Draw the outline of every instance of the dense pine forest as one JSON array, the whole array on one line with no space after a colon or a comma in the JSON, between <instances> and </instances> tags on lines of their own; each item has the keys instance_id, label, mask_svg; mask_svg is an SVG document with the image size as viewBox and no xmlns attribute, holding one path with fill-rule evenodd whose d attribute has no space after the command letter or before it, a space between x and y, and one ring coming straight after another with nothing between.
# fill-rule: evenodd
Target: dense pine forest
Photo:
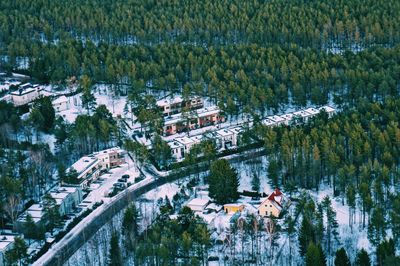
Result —
<instances>
[{"instance_id":1,"label":"dense pine forest","mask_svg":"<svg viewBox=\"0 0 400 266\"><path fill-rule=\"evenodd\" d=\"M220 183L228 175L226 169L219 169L222 178L189 173L188 189L172 199L162 198L158 204L153 223L144 228L140 206L132 204L123 213L121 228L114 228L110 243L105 254L109 265L123 265L129 262L138 265L208 265L210 260L219 260L218 248L224 248L224 261L229 265L259 265L272 264L277 256L290 265L399 265L400 237L400 99L400 0L394 0L209 0L199 1L177 0L2 0L0 4L0 72L25 74L35 82L80 95L85 113L81 113L70 123L57 115L48 96L34 102L29 112L0 100L0 227L16 221L19 211L42 198L48 188L59 181L70 181L67 167L80 156L118 145L131 152L141 171L153 160L166 169L171 161L171 149L156 133L151 151L128 136L123 119L114 117L108 105L97 105L94 93L100 83L108 87L109 98L126 98L126 111L130 110L147 132L160 132L164 119L156 105L156 95L181 94L185 99L192 95L198 95L220 108L229 121L250 116L255 126L247 132L252 144L258 144L266 155L266 173L254 175L252 183L255 192L261 192L260 179L267 179L271 187L280 187L295 202L296 208L272 226L251 216L230 228L228 243L213 240L207 223L182 204L192 196L193 183L210 185L210 195L218 194ZM311 106L318 107L326 104L334 105L338 112L330 119L324 111L306 123L285 125L271 128L262 125L261 120L266 116ZM348 229L357 237L364 232L369 250L345 250L344 240L339 238L339 227L333 206L337 203L348 208ZM215 148L210 142L191 151L177 167L196 164L200 153L212 173L211 161L218 161ZM224 161L235 185L230 200L216 203L234 202L239 196L237 189L240 183L237 171ZM287 236L290 253L281 256L279 236ZM309 195L328 189L330 194L319 201ZM52 151L43 141L50 136L55 140ZM236 253L235 247L240 247L243 251Z\"/></svg>"}]
</instances>

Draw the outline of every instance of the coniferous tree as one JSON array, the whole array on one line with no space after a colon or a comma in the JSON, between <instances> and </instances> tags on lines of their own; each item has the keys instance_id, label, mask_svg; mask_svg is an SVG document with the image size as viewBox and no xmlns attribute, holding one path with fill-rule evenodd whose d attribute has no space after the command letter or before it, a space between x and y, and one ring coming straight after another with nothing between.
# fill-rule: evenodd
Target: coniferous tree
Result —
<instances>
[{"instance_id":1,"label":"coniferous tree","mask_svg":"<svg viewBox=\"0 0 400 266\"><path fill-rule=\"evenodd\" d=\"M355 263L356 266L371 266L371 261L369 255L365 249L361 249L357 254L356 260Z\"/></svg>"},{"instance_id":2,"label":"coniferous tree","mask_svg":"<svg viewBox=\"0 0 400 266\"><path fill-rule=\"evenodd\" d=\"M343 247L339 249L336 252L334 263L335 266L351 266L351 264L346 252L344 248Z\"/></svg>"},{"instance_id":3,"label":"coniferous tree","mask_svg":"<svg viewBox=\"0 0 400 266\"><path fill-rule=\"evenodd\" d=\"M222 159L216 161L211 164L210 174L208 178L209 188L209 193L210 197L214 199L218 204L223 204L236 201L239 197L238 191L239 183L238 177L236 172L229 164L227 160Z\"/></svg>"},{"instance_id":4,"label":"coniferous tree","mask_svg":"<svg viewBox=\"0 0 400 266\"><path fill-rule=\"evenodd\" d=\"M311 221L307 218L303 218L299 232L298 241L299 239L299 253L303 256L305 255L310 244L311 243L315 243L315 234L314 227Z\"/></svg>"},{"instance_id":5,"label":"coniferous tree","mask_svg":"<svg viewBox=\"0 0 400 266\"><path fill-rule=\"evenodd\" d=\"M310 243L307 248L307 251L305 255L305 265L308 266L325 266L326 264L326 259L324 254L320 245L315 245L314 243Z\"/></svg>"},{"instance_id":6,"label":"coniferous tree","mask_svg":"<svg viewBox=\"0 0 400 266\"><path fill-rule=\"evenodd\" d=\"M19 237L15 237L13 245L13 247L5 252L5 258L6 262L10 265L15 265L17 264L21 265L25 265L27 262L28 255L27 250L28 252L28 247L23 239Z\"/></svg>"},{"instance_id":7,"label":"coniferous tree","mask_svg":"<svg viewBox=\"0 0 400 266\"><path fill-rule=\"evenodd\" d=\"M139 233L138 228L138 213L135 205L134 203L130 205L129 205L125 211L122 223L122 232L125 237L125 240L127 244L127 248L131 250L134 246L135 241L138 236Z\"/></svg>"},{"instance_id":8,"label":"coniferous tree","mask_svg":"<svg viewBox=\"0 0 400 266\"><path fill-rule=\"evenodd\" d=\"M119 244L118 234L115 232L113 232L111 237L110 246L109 256L108 263L109 266L122 266L123 261L122 260L122 256Z\"/></svg>"},{"instance_id":9,"label":"coniferous tree","mask_svg":"<svg viewBox=\"0 0 400 266\"><path fill-rule=\"evenodd\" d=\"M89 112L95 110L96 100L91 90L92 84L91 78L86 75L83 75L80 80L80 88L82 91L82 97L81 95L82 104L87 111L88 115L91 113Z\"/></svg>"},{"instance_id":10,"label":"coniferous tree","mask_svg":"<svg viewBox=\"0 0 400 266\"><path fill-rule=\"evenodd\" d=\"M388 239L390 240L385 240L382 242L377 246L376 255L376 264L379 266L384 266L387 259L387 258L396 256L395 255L395 248L393 239Z\"/></svg>"}]
</instances>

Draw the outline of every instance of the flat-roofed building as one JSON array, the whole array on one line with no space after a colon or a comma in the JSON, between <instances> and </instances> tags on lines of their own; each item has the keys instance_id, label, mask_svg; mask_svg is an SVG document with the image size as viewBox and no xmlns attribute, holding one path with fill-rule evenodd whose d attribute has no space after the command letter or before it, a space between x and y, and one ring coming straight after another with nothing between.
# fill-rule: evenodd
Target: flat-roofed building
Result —
<instances>
[{"instance_id":1,"label":"flat-roofed building","mask_svg":"<svg viewBox=\"0 0 400 266\"><path fill-rule=\"evenodd\" d=\"M12 101L15 106L19 106L27 104L33 101L38 98L41 94L40 93L42 89L37 85L33 85L29 83L21 85L20 85L19 89L16 91L10 93Z\"/></svg>"},{"instance_id":2,"label":"flat-roofed building","mask_svg":"<svg viewBox=\"0 0 400 266\"><path fill-rule=\"evenodd\" d=\"M302 110L298 111L293 113L293 114L295 118L295 119L299 119L301 123L302 122L308 122L309 118L313 116L312 114L307 112L308 111Z\"/></svg>"},{"instance_id":3,"label":"flat-roofed building","mask_svg":"<svg viewBox=\"0 0 400 266\"><path fill-rule=\"evenodd\" d=\"M69 110L70 106L69 99L65 96L63 95L52 101L53 109L54 107L55 112L60 112L64 111Z\"/></svg>"},{"instance_id":4,"label":"flat-roofed building","mask_svg":"<svg viewBox=\"0 0 400 266\"><path fill-rule=\"evenodd\" d=\"M183 117L181 113L169 116L164 119L163 134L167 136L176 134L177 133L186 132L194 129L208 126L215 125L224 121L224 117L220 115L220 110L216 105L211 107L197 109L195 113L189 114L189 117Z\"/></svg>"},{"instance_id":5,"label":"flat-roofed building","mask_svg":"<svg viewBox=\"0 0 400 266\"><path fill-rule=\"evenodd\" d=\"M328 115L329 119L330 118L336 113L336 109L330 106L327 105L325 106L319 108L320 113L321 111L325 111Z\"/></svg>"},{"instance_id":6,"label":"flat-roofed building","mask_svg":"<svg viewBox=\"0 0 400 266\"><path fill-rule=\"evenodd\" d=\"M126 151L118 147L115 147L108 149L97 152L93 154L100 162L102 168L104 169L108 169L120 166L120 165L125 163L125 159Z\"/></svg>"},{"instance_id":7,"label":"flat-roofed building","mask_svg":"<svg viewBox=\"0 0 400 266\"><path fill-rule=\"evenodd\" d=\"M14 235L1 235L0 233L0 266L3 266L8 265L5 256L6 252L12 249L14 245L15 237Z\"/></svg>"},{"instance_id":8,"label":"flat-roofed building","mask_svg":"<svg viewBox=\"0 0 400 266\"><path fill-rule=\"evenodd\" d=\"M274 125L278 126L283 124L285 123L285 119L277 115L273 115L275 116L270 116L266 118L268 119L273 122L274 122Z\"/></svg>"},{"instance_id":9,"label":"flat-roofed building","mask_svg":"<svg viewBox=\"0 0 400 266\"><path fill-rule=\"evenodd\" d=\"M217 148L220 149L228 149L234 146L234 142L236 142L234 139L234 132L233 132L228 129L222 129L217 131L216 130L217 142Z\"/></svg>"},{"instance_id":10,"label":"flat-roofed building","mask_svg":"<svg viewBox=\"0 0 400 266\"><path fill-rule=\"evenodd\" d=\"M76 170L78 174L77 179L78 179L80 183L82 188L84 188L88 187L89 183L97 178L100 174L101 167L101 163L99 159L92 155L90 156L85 156L81 158L71 166L69 170L72 168Z\"/></svg>"},{"instance_id":11,"label":"flat-roofed building","mask_svg":"<svg viewBox=\"0 0 400 266\"><path fill-rule=\"evenodd\" d=\"M287 113L289 114L284 114L280 116L285 120L284 123L286 125L291 125L291 124L293 121L294 115L291 113Z\"/></svg>"},{"instance_id":12,"label":"flat-roofed building","mask_svg":"<svg viewBox=\"0 0 400 266\"><path fill-rule=\"evenodd\" d=\"M194 110L200 108L202 108L204 104L203 100L201 97L197 96L192 97L187 100L185 100L180 96L177 96L173 97L169 97L157 101L157 105L162 111L165 117L166 116L170 116L176 114L181 113L183 109L185 107L189 110Z\"/></svg>"}]
</instances>

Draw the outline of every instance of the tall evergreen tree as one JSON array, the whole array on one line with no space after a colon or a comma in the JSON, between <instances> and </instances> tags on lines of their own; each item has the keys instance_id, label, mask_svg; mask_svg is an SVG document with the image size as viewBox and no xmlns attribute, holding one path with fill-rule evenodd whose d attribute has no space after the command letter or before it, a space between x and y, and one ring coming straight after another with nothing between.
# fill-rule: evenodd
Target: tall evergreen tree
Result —
<instances>
[{"instance_id":1,"label":"tall evergreen tree","mask_svg":"<svg viewBox=\"0 0 400 266\"><path fill-rule=\"evenodd\" d=\"M351 266L351 264L346 252L344 248L343 247L339 249L336 252L334 263L335 266Z\"/></svg>"},{"instance_id":2,"label":"tall evergreen tree","mask_svg":"<svg viewBox=\"0 0 400 266\"><path fill-rule=\"evenodd\" d=\"M139 233L138 230L138 213L136 207L134 203L132 203L132 204L128 206L124 213L124 215L122 223L122 231L126 241L128 249L133 249L135 241Z\"/></svg>"},{"instance_id":3,"label":"tall evergreen tree","mask_svg":"<svg viewBox=\"0 0 400 266\"><path fill-rule=\"evenodd\" d=\"M228 161L224 159L215 161L211 165L210 174L208 178L209 188L209 193L210 197L214 199L218 204L223 204L236 201L239 197L238 190L239 185L239 181L238 176L235 170L230 166Z\"/></svg>"},{"instance_id":4,"label":"tall evergreen tree","mask_svg":"<svg viewBox=\"0 0 400 266\"><path fill-rule=\"evenodd\" d=\"M311 243L315 243L316 240L315 233L314 225L312 223L308 218L304 217L303 217L301 225L299 232L298 241L299 239L299 251L302 256L304 256L305 255L310 244Z\"/></svg>"},{"instance_id":5,"label":"tall evergreen tree","mask_svg":"<svg viewBox=\"0 0 400 266\"><path fill-rule=\"evenodd\" d=\"M361 249L357 254L357 255L355 263L356 266L371 266L371 260L369 256L369 255L365 249Z\"/></svg>"},{"instance_id":6,"label":"tall evergreen tree","mask_svg":"<svg viewBox=\"0 0 400 266\"><path fill-rule=\"evenodd\" d=\"M377 247L376 254L376 265L380 266L384 266L387 258L396 256L395 255L395 248L393 239L388 239L390 240L385 240L380 243Z\"/></svg>"},{"instance_id":7,"label":"tall evergreen tree","mask_svg":"<svg viewBox=\"0 0 400 266\"><path fill-rule=\"evenodd\" d=\"M315 245L314 243L310 243L307 248L307 251L305 255L305 265L308 266L325 266L326 264L326 259L324 254L320 245Z\"/></svg>"},{"instance_id":8,"label":"tall evergreen tree","mask_svg":"<svg viewBox=\"0 0 400 266\"><path fill-rule=\"evenodd\" d=\"M109 266L122 266L123 262L122 260L122 256L119 244L118 234L115 232L113 232L111 237L110 246L109 256L108 263Z\"/></svg>"}]
</instances>

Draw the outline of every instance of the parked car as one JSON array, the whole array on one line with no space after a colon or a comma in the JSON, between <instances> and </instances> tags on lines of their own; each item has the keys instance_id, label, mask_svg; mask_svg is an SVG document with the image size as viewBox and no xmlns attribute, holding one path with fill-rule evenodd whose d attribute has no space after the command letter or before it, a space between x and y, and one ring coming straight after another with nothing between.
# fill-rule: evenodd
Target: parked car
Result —
<instances>
[{"instance_id":1,"label":"parked car","mask_svg":"<svg viewBox=\"0 0 400 266\"><path fill-rule=\"evenodd\" d=\"M118 189L121 189L122 190L126 188L126 184L122 182L116 182L118 183L114 183L113 186Z\"/></svg>"},{"instance_id":2,"label":"parked car","mask_svg":"<svg viewBox=\"0 0 400 266\"><path fill-rule=\"evenodd\" d=\"M124 176L123 174L121 178L125 179L129 179L131 177L127 174L124 174Z\"/></svg>"}]
</instances>

